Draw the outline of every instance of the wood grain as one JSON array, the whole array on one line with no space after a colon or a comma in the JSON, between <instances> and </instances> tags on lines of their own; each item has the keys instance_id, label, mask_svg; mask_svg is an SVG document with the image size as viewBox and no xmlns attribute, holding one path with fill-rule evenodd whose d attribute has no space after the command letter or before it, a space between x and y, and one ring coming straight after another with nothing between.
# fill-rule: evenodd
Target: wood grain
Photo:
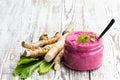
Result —
<instances>
[{"instance_id":1,"label":"wood grain","mask_svg":"<svg viewBox=\"0 0 120 80\"><path fill-rule=\"evenodd\" d=\"M0 44L1 42L0 49L0 80L17 80L20 78L12 76L12 73L15 67L20 55L24 50L25 49L21 47L21 41L34 42L38 41L39 36L43 33L49 33L50 36L53 36L56 31L58 31L62 32L72 20L73 24L74 22L74 30L76 31L81 30L88 31L92 31L98 33L99 35L102 31L107 25L109 21L113 18L114 18L116 22L115 23L109 31L103 37L104 48L104 52L103 63L101 67L95 70L91 71L83 71L85 72L72 70L66 67L65 67L63 63L61 64L62 66L60 70L58 71L50 70L47 74L41 75L39 75L36 70L31 77L25 80L120 80L120 30L119 26L120 22L120 1L118 0L65 0L0 0Z\"/></svg>"}]
</instances>

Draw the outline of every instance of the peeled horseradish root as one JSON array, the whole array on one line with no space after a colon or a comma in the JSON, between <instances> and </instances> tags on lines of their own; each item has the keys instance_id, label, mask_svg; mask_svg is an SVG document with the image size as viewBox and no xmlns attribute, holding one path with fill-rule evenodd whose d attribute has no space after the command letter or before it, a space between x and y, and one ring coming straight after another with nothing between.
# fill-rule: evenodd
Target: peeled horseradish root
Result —
<instances>
[{"instance_id":1,"label":"peeled horseradish root","mask_svg":"<svg viewBox=\"0 0 120 80\"><path fill-rule=\"evenodd\" d=\"M102 65L103 51L103 46L102 39L97 40L98 37L96 33L90 32L86 32L79 31L71 33L68 35L67 36L65 40L64 51L64 63L67 67L77 70L90 70L95 69L101 66Z\"/></svg>"}]
</instances>

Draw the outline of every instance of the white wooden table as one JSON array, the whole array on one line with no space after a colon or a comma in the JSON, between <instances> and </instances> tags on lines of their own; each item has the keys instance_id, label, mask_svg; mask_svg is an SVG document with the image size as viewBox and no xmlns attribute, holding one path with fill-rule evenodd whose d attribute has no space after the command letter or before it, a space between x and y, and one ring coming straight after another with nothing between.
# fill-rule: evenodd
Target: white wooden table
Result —
<instances>
[{"instance_id":1,"label":"white wooden table","mask_svg":"<svg viewBox=\"0 0 120 80\"><path fill-rule=\"evenodd\" d=\"M115 23L109 31L103 36L104 50L104 55L103 64L99 69L92 71L83 71L85 72L71 70L62 65L62 67L59 71L49 70L51 71L44 75L39 75L35 70L34 74L29 78L25 80L120 80L120 0L0 0L0 80L18 80L18 77L14 77L12 74L13 71L16 66L17 61L19 60L20 52L23 52L24 50L21 46L21 41L34 42L38 40L39 35L40 35L45 32L47 32L51 35L53 35L56 31L60 31L61 32L67 27L66 25L70 23L72 21L74 24L74 30L76 31L81 30L88 31L92 31L98 33L99 35L102 31L107 25L112 18L113 18L117 21Z\"/></svg>"}]
</instances>

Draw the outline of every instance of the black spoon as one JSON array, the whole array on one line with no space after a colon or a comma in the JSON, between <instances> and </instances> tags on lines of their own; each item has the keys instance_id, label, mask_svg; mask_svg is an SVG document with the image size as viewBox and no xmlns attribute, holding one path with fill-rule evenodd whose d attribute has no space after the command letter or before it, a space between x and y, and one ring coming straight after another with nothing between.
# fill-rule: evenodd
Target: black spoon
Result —
<instances>
[{"instance_id":1,"label":"black spoon","mask_svg":"<svg viewBox=\"0 0 120 80\"><path fill-rule=\"evenodd\" d=\"M108 25L103 31L100 35L97 40L98 40L108 31L115 21L113 18Z\"/></svg>"}]
</instances>

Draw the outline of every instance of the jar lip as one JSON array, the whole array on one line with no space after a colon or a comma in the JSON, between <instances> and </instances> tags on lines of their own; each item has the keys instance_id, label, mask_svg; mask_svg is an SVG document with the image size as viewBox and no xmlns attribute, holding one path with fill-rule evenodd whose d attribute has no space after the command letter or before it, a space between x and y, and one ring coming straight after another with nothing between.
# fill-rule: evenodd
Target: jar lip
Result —
<instances>
[{"instance_id":1,"label":"jar lip","mask_svg":"<svg viewBox=\"0 0 120 80\"><path fill-rule=\"evenodd\" d=\"M73 32L69 34L68 34L65 40L65 44L71 45L72 46L76 48L76 47L79 48L92 48L98 46L102 44L102 38L98 40L97 40L94 42L89 43L91 44L87 43L80 43L75 39L79 36L78 35L82 33L84 31L75 31L77 32ZM89 32L87 31L83 33L89 33L87 34L91 33L94 34L97 39L98 37L99 36L95 33L93 32Z\"/></svg>"}]
</instances>

